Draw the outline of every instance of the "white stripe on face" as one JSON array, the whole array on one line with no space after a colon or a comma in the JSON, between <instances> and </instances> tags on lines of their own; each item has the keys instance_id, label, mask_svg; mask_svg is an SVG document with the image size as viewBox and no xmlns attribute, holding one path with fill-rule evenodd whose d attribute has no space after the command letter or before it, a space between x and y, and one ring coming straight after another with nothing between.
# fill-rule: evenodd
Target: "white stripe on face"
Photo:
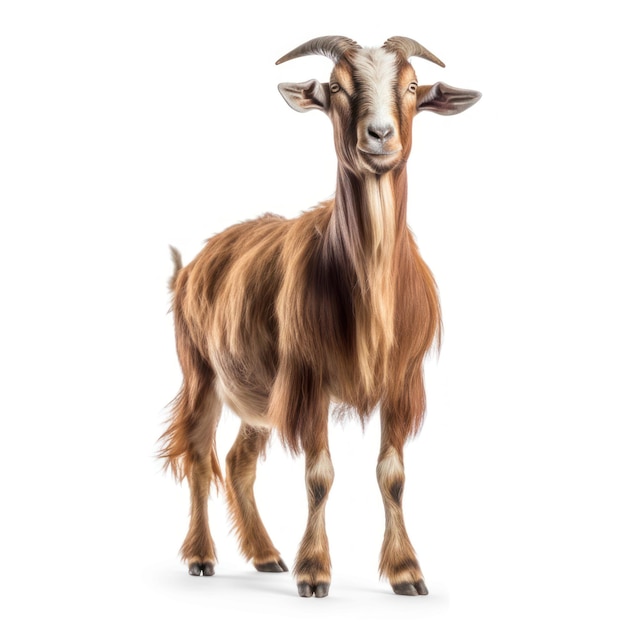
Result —
<instances>
[{"instance_id":1,"label":"white stripe on face","mask_svg":"<svg viewBox=\"0 0 626 626\"><path fill-rule=\"evenodd\" d=\"M355 56L353 62L355 86L358 93L357 147L361 163L366 170L376 173L382 173L394 167L401 157L402 144L399 129L397 97L398 67L396 55L383 49L361 49Z\"/></svg>"},{"instance_id":2,"label":"white stripe on face","mask_svg":"<svg viewBox=\"0 0 626 626\"><path fill-rule=\"evenodd\" d=\"M364 113L369 118L368 123L376 125L394 123L395 84L397 77L397 67L395 55L381 48L366 48L359 51L354 58L355 79L359 82L363 95Z\"/></svg>"}]
</instances>

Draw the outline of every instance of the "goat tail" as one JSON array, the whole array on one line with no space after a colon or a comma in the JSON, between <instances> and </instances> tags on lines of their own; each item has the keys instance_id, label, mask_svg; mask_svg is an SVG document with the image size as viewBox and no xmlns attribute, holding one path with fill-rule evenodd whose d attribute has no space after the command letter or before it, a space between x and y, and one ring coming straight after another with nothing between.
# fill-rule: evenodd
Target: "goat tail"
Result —
<instances>
[{"instance_id":1,"label":"goat tail","mask_svg":"<svg viewBox=\"0 0 626 626\"><path fill-rule=\"evenodd\" d=\"M181 253L174 247L170 245L171 258L174 265L174 273L170 279L169 284L170 291L174 291L176 280L179 273L183 266Z\"/></svg>"}]
</instances>

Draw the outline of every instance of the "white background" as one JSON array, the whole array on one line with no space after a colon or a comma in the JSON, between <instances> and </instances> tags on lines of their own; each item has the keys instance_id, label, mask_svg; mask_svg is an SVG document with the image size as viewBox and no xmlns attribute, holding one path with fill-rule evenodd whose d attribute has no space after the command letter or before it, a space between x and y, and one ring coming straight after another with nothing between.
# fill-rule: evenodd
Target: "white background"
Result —
<instances>
[{"instance_id":1,"label":"white background","mask_svg":"<svg viewBox=\"0 0 626 626\"><path fill-rule=\"evenodd\" d=\"M625 624L624 475L625 399L624 208L623 33L615 2L536 0L516 4L482 0L437 2L168 2L155 1L34 2L6 1L0 7L1 412L0 621L7 624L204 623L250 616L257 623L365 622L439 624ZM155 456L167 409L180 383L166 283L171 271L168 243L179 247L189 262L206 238L231 223L271 211L292 217L333 193L335 164L329 121L320 113L296 114L282 101L276 83L329 77L330 61L316 56L275 67L274 60L312 36L344 34L366 45L379 45L392 34L416 38L447 63L446 70L414 59L421 83L438 81L483 91L483 100L461 116L445 118L426 113L416 118L409 172L410 224L440 287L445 329L442 353L427 365L429 408L424 430L406 449L406 518L432 595L424 598L395 597L376 573L384 519L375 479L378 427L375 417L364 434L356 424L334 425L331 443L336 475L327 513L334 572L329 599L298 599L292 575L260 575L239 556L221 495L212 498L209 511L220 563L213 579L190 578L176 556L187 526L187 490L162 473ZM276 441L259 472L257 496L267 527L287 562L292 565L306 517L301 459L290 459ZM239 420L226 414L218 437L222 458L233 439Z\"/></svg>"}]
</instances>

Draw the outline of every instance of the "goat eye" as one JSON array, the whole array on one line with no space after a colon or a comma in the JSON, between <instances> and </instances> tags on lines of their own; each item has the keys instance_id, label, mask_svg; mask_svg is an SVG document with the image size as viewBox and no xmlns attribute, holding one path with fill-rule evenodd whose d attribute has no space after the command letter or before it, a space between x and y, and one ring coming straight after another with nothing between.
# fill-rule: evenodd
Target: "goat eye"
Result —
<instances>
[{"instance_id":1,"label":"goat eye","mask_svg":"<svg viewBox=\"0 0 626 626\"><path fill-rule=\"evenodd\" d=\"M418 86L416 82L411 82L408 88L409 93L415 94L417 92L417 88Z\"/></svg>"},{"instance_id":2,"label":"goat eye","mask_svg":"<svg viewBox=\"0 0 626 626\"><path fill-rule=\"evenodd\" d=\"M331 93L335 93L339 92L341 88L339 84L337 83L331 83L330 88Z\"/></svg>"}]
</instances>

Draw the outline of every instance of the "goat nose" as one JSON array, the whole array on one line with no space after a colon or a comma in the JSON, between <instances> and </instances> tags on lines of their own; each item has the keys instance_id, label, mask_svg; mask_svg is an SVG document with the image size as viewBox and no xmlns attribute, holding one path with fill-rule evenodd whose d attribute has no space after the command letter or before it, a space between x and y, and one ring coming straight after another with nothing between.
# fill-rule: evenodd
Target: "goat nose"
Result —
<instances>
[{"instance_id":1,"label":"goat nose","mask_svg":"<svg viewBox=\"0 0 626 626\"><path fill-rule=\"evenodd\" d=\"M394 133L394 129L392 125L388 124L389 125L372 125L368 126L367 132L370 137L381 142L388 140L393 137Z\"/></svg>"}]
</instances>

